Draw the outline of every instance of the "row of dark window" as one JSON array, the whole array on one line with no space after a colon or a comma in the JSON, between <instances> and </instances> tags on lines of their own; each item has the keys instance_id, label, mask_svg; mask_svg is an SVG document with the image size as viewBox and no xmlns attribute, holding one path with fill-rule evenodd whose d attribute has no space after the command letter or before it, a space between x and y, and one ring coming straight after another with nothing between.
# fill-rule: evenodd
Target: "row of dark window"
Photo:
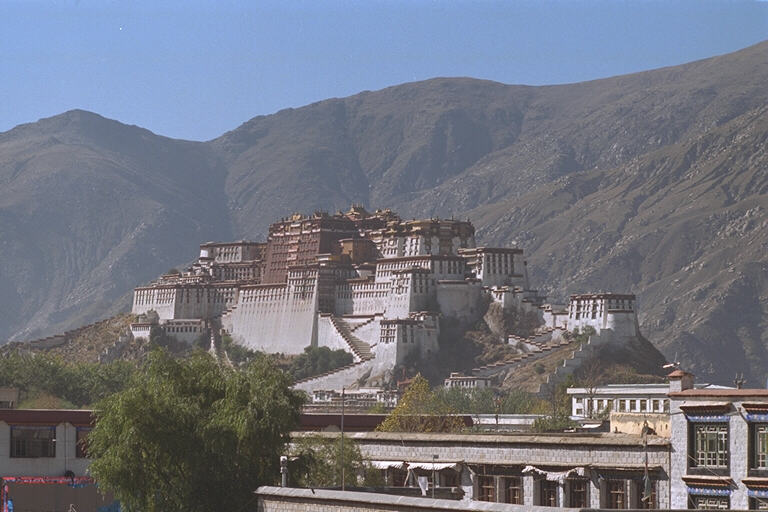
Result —
<instances>
[{"instance_id":1,"label":"row of dark window","mask_svg":"<svg viewBox=\"0 0 768 512\"><path fill-rule=\"evenodd\" d=\"M15 458L51 458L56 457L56 426L15 426L11 426L10 447L10 457ZM91 429L87 427L76 427L76 458L87 458L87 436Z\"/></svg>"},{"instance_id":2,"label":"row of dark window","mask_svg":"<svg viewBox=\"0 0 768 512\"><path fill-rule=\"evenodd\" d=\"M534 505L553 507L590 508L589 492L590 482L588 478L579 477L565 479L564 484L564 494L565 504L559 503L559 492L560 482L552 480L537 479L534 486ZM656 484L652 482L650 495L644 501L641 497L643 492L642 484L634 480L624 479L606 479L605 484L605 495L602 506L609 509L653 509L657 508L656 491ZM523 504L524 500L523 481L522 477L511 476L499 477L488 475L479 475L477 499L481 501ZM632 494L636 503L631 503L630 496L630 488L634 488ZM497 487L497 478L500 478L500 485ZM496 494L500 492L501 496Z\"/></svg>"}]
</instances>

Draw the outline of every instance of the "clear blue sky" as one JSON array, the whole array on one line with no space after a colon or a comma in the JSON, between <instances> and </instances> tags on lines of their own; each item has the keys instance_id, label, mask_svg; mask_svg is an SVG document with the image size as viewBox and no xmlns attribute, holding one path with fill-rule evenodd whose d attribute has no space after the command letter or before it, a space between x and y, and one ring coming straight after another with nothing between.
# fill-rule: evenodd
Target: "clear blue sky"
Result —
<instances>
[{"instance_id":1,"label":"clear blue sky","mask_svg":"<svg viewBox=\"0 0 768 512\"><path fill-rule=\"evenodd\" d=\"M0 131L78 107L168 136L198 140L213 138L256 115L272 113L280 109L435 76L468 76L510 83L543 84L574 82L676 64L736 50L768 38L768 0L642 0L396 1L228 1L0 0Z\"/></svg>"}]
</instances>

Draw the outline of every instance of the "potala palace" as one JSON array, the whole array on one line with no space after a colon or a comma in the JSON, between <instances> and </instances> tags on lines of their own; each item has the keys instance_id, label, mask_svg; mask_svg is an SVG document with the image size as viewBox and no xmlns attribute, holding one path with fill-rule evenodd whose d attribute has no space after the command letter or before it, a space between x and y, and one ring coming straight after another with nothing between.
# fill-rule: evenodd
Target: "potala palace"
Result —
<instances>
[{"instance_id":1,"label":"potala palace","mask_svg":"<svg viewBox=\"0 0 768 512\"><path fill-rule=\"evenodd\" d=\"M596 340L618 343L639 334L633 295L604 294L572 295L566 307L551 306L530 284L523 252L520 248L476 247L474 226L468 221L449 219L404 220L388 209L370 213L360 206L353 206L347 213L295 215L272 224L266 242L203 243L198 261L184 272L166 274L150 284L135 289L132 312L145 319L130 326L134 337L147 336L153 322L178 339L190 341L211 330L214 338L225 332L243 346L271 353L300 354L308 345L352 352L355 364L297 384L301 389L331 389L357 384L380 385L391 380L394 367L416 360L427 361L439 350L441 322L470 327L485 315L492 303L506 312L535 319L533 336L522 337L509 332L508 342L532 353L561 342L566 332L593 326Z\"/></svg>"}]
</instances>

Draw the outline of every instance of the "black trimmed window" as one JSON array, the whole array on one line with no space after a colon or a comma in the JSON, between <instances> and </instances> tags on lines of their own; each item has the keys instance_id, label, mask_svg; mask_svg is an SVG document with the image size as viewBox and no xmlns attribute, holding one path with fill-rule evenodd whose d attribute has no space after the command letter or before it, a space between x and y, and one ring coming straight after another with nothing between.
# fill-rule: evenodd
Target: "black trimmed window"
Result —
<instances>
[{"instance_id":1,"label":"black trimmed window","mask_svg":"<svg viewBox=\"0 0 768 512\"><path fill-rule=\"evenodd\" d=\"M749 502L748 504L749 510L768 510L768 498L756 497L749 497Z\"/></svg>"},{"instance_id":2,"label":"black trimmed window","mask_svg":"<svg viewBox=\"0 0 768 512\"><path fill-rule=\"evenodd\" d=\"M705 423L690 423L690 433L691 437L689 459L689 466L695 468L720 469L727 469L729 464L729 428L727 422L721 422Z\"/></svg>"},{"instance_id":3,"label":"black trimmed window","mask_svg":"<svg viewBox=\"0 0 768 512\"><path fill-rule=\"evenodd\" d=\"M19 426L15 425L11 427L11 438L10 456L13 458L29 458L56 457L56 426Z\"/></svg>"},{"instance_id":4,"label":"black trimmed window","mask_svg":"<svg viewBox=\"0 0 768 512\"><path fill-rule=\"evenodd\" d=\"M768 470L768 423L749 423L749 463L750 469L764 470Z\"/></svg>"}]
</instances>

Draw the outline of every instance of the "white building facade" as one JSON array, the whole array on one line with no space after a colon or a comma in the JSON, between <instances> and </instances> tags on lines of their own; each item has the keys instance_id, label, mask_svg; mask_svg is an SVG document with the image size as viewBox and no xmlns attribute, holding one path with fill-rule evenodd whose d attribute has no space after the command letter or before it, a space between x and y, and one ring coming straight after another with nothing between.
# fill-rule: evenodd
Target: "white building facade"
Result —
<instances>
[{"instance_id":1,"label":"white building facade","mask_svg":"<svg viewBox=\"0 0 768 512\"><path fill-rule=\"evenodd\" d=\"M673 509L703 509L768 510L768 389L695 389L692 374L677 370L670 375L671 431L672 446L670 472L672 482L670 504Z\"/></svg>"},{"instance_id":2,"label":"white building facade","mask_svg":"<svg viewBox=\"0 0 768 512\"><path fill-rule=\"evenodd\" d=\"M83 410L38 410L9 409L0 411L0 476L34 476L59 477L70 473L74 476L85 476L89 461L85 449L85 440L91 429L91 411Z\"/></svg>"}]
</instances>

